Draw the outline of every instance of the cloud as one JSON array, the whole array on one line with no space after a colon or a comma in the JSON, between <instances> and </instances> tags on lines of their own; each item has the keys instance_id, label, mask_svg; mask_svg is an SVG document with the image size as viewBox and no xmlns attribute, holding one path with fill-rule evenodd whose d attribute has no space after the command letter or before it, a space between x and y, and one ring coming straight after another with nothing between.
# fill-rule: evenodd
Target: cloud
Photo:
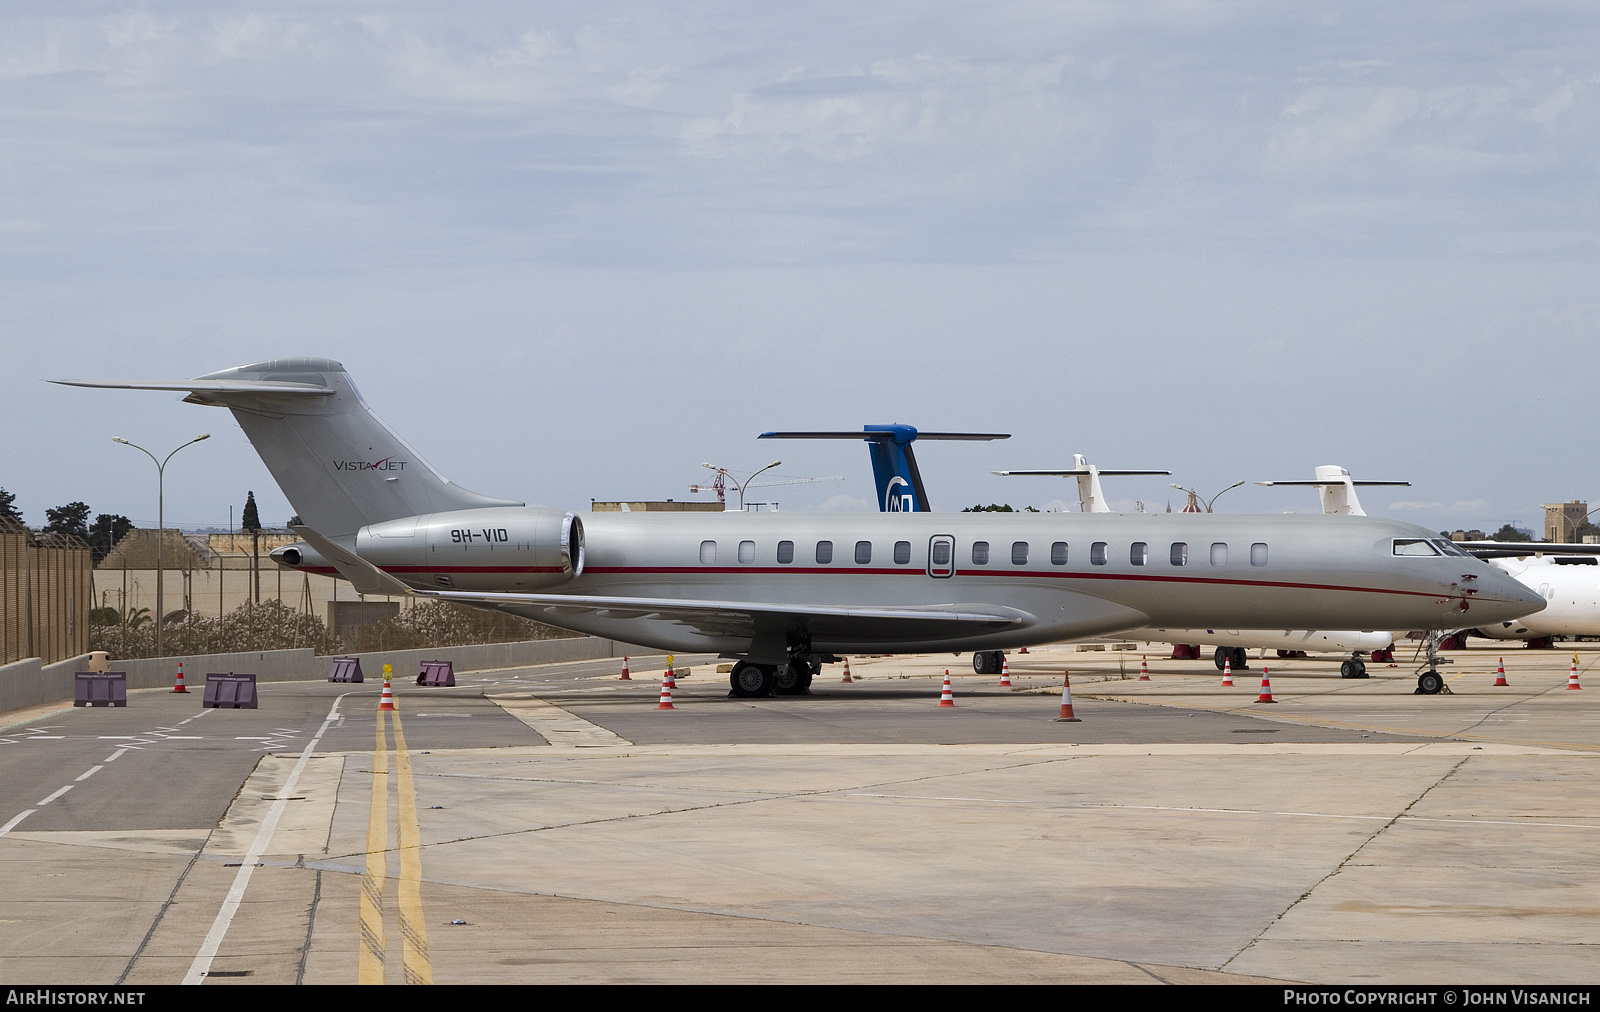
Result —
<instances>
[{"instance_id":1,"label":"cloud","mask_svg":"<svg viewBox=\"0 0 1600 1012\"><path fill-rule=\"evenodd\" d=\"M1484 500L1459 500L1447 506L1443 502L1411 501L1391 502L1389 509L1399 511L1436 512L1449 511L1453 513L1464 513L1481 514L1490 511L1490 504Z\"/></svg>"}]
</instances>

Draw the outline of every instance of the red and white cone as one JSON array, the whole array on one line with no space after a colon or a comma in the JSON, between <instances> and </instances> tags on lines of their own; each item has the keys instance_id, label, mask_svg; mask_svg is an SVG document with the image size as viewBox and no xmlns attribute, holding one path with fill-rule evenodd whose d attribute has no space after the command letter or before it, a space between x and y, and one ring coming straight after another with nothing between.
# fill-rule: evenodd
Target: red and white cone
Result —
<instances>
[{"instance_id":1,"label":"red and white cone","mask_svg":"<svg viewBox=\"0 0 1600 1012\"><path fill-rule=\"evenodd\" d=\"M1221 687L1234 687L1235 683L1232 676L1231 669L1231 658L1225 658Z\"/></svg>"},{"instance_id":2,"label":"red and white cone","mask_svg":"<svg viewBox=\"0 0 1600 1012\"><path fill-rule=\"evenodd\" d=\"M674 687L670 668L663 678L657 710L670 710L675 709L672 699L672 691Z\"/></svg>"},{"instance_id":3,"label":"red and white cone","mask_svg":"<svg viewBox=\"0 0 1600 1012\"><path fill-rule=\"evenodd\" d=\"M953 696L949 672L947 668L944 674L944 678L942 692L939 704L939 707L954 707Z\"/></svg>"},{"instance_id":4,"label":"red and white cone","mask_svg":"<svg viewBox=\"0 0 1600 1012\"><path fill-rule=\"evenodd\" d=\"M1055 718L1055 722L1081 722L1081 718L1075 717L1070 690L1070 676L1069 671L1064 671L1063 690L1059 716Z\"/></svg>"},{"instance_id":5,"label":"red and white cone","mask_svg":"<svg viewBox=\"0 0 1600 1012\"><path fill-rule=\"evenodd\" d=\"M1508 686L1509 684L1505 675L1503 657L1499 659L1496 678L1493 686Z\"/></svg>"},{"instance_id":6,"label":"red and white cone","mask_svg":"<svg viewBox=\"0 0 1600 1012\"><path fill-rule=\"evenodd\" d=\"M849 661L847 655L844 659L844 669L843 676L841 680L841 684L852 684L852 680Z\"/></svg>"},{"instance_id":7,"label":"red and white cone","mask_svg":"<svg viewBox=\"0 0 1600 1012\"><path fill-rule=\"evenodd\" d=\"M183 666L181 659L178 663L175 686L171 691L175 693L187 693L184 677Z\"/></svg>"},{"instance_id":8,"label":"red and white cone","mask_svg":"<svg viewBox=\"0 0 1600 1012\"><path fill-rule=\"evenodd\" d=\"M1259 698L1254 702L1261 703L1275 703L1276 701L1272 696L1267 668L1263 668Z\"/></svg>"},{"instance_id":9,"label":"red and white cone","mask_svg":"<svg viewBox=\"0 0 1600 1012\"><path fill-rule=\"evenodd\" d=\"M629 669L629 659L625 654L622 670L618 680L631 680Z\"/></svg>"},{"instance_id":10,"label":"red and white cone","mask_svg":"<svg viewBox=\"0 0 1600 1012\"><path fill-rule=\"evenodd\" d=\"M1142 654L1141 661L1140 674L1138 680L1150 681L1148 670L1147 657Z\"/></svg>"},{"instance_id":11,"label":"red and white cone","mask_svg":"<svg viewBox=\"0 0 1600 1012\"><path fill-rule=\"evenodd\" d=\"M1029 654L1028 648L1025 646L1019 649L1019 654Z\"/></svg>"},{"instance_id":12,"label":"red and white cone","mask_svg":"<svg viewBox=\"0 0 1600 1012\"><path fill-rule=\"evenodd\" d=\"M999 687L1013 687L1009 677L1009 666L1007 661L1003 659L1002 664L1002 670L999 683Z\"/></svg>"},{"instance_id":13,"label":"red and white cone","mask_svg":"<svg viewBox=\"0 0 1600 1012\"><path fill-rule=\"evenodd\" d=\"M397 710L394 700L391 685L392 669L391 665L386 663L382 666L384 679L380 703L378 711L393 711Z\"/></svg>"},{"instance_id":14,"label":"red and white cone","mask_svg":"<svg viewBox=\"0 0 1600 1012\"><path fill-rule=\"evenodd\" d=\"M1582 689L1578 679L1577 662L1577 656L1575 652L1569 675L1569 680L1566 688L1569 690L1575 690Z\"/></svg>"},{"instance_id":15,"label":"red and white cone","mask_svg":"<svg viewBox=\"0 0 1600 1012\"><path fill-rule=\"evenodd\" d=\"M669 666L665 672L664 683L669 689L676 689L675 668Z\"/></svg>"}]
</instances>

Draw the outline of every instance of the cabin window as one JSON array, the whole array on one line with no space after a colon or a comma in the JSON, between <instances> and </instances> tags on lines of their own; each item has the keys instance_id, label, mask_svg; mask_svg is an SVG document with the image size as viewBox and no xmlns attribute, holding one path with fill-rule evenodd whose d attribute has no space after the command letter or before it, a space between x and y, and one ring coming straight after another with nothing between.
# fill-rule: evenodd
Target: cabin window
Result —
<instances>
[{"instance_id":1,"label":"cabin window","mask_svg":"<svg viewBox=\"0 0 1600 1012\"><path fill-rule=\"evenodd\" d=\"M716 561L717 543L713 540L702 541L700 548L700 560L702 564L712 564Z\"/></svg>"},{"instance_id":2,"label":"cabin window","mask_svg":"<svg viewBox=\"0 0 1600 1012\"><path fill-rule=\"evenodd\" d=\"M1225 543L1212 543L1210 550L1210 561L1211 565L1218 567L1226 566L1228 558L1228 545Z\"/></svg>"},{"instance_id":3,"label":"cabin window","mask_svg":"<svg viewBox=\"0 0 1600 1012\"><path fill-rule=\"evenodd\" d=\"M830 564L833 556L833 545L831 541L819 541L816 546L815 558L818 564Z\"/></svg>"},{"instance_id":4,"label":"cabin window","mask_svg":"<svg viewBox=\"0 0 1600 1012\"><path fill-rule=\"evenodd\" d=\"M1146 565L1148 558L1148 543L1137 542L1130 545L1130 563L1135 566L1142 566Z\"/></svg>"},{"instance_id":5,"label":"cabin window","mask_svg":"<svg viewBox=\"0 0 1600 1012\"><path fill-rule=\"evenodd\" d=\"M1183 566L1187 565L1188 557L1187 543L1172 543L1170 547L1170 563L1174 566Z\"/></svg>"},{"instance_id":6,"label":"cabin window","mask_svg":"<svg viewBox=\"0 0 1600 1012\"><path fill-rule=\"evenodd\" d=\"M738 560L740 564L748 564L753 563L755 556L755 542L746 540L739 543L738 550Z\"/></svg>"},{"instance_id":7,"label":"cabin window","mask_svg":"<svg viewBox=\"0 0 1600 1012\"><path fill-rule=\"evenodd\" d=\"M932 566L942 568L950 565L953 546L947 541L940 540L933 542L932 549Z\"/></svg>"},{"instance_id":8,"label":"cabin window","mask_svg":"<svg viewBox=\"0 0 1600 1012\"><path fill-rule=\"evenodd\" d=\"M781 564L789 564L793 562L794 556L794 542L786 540L778 543L776 555L777 562Z\"/></svg>"},{"instance_id":9,"label":"cabin window","mask_svg":"<svg viewBox=\"0 0 1600 1012\"><path fill-rule=\"evenodd\" d=\"M1252 566L1257 567L1263 567L1267 565L1268 559L1268 545L1264 543L1255 543L1251 545L1250 561Z\"/></svg>"},{"instance_id":10,"label":"cabin window","mask_svg":"<svg viewBox=\"0 0 1600 1012\"><path fill-rule=\"evenodd\" d=\"M1064 542L1057 542L1052 544L1051 549L1051 564L1059 566L1066 565L1068 560L1068 544Z\"/></svg>"},{"instance_id":11,"label":"cabin window","mask_svg":"<svg viewBox=\"0 0 1600 1012\"><path fill-rule=\"evenodd\" d=\"M1091 544L1090 553L1090 561L1092 565L1102 566L1107 564L1107 543L1103 542L1095 542Z\"/></svg>"},{"instance_id":12,"label":"cabin window","mask_svg":"<svg viewBox=\"0 0 1600 1012\"><path fill-rule=\"evenodd\" d=\"M1423 539L1396 539L1393 543L1393 554L1397 556L1422 556L1431 557L1439 555L1439 551Z\"/></svg>"},{"instance_id":13,"label":"cabin window","mask_svg":"<svg viewBox=\"0 0 1600 1012\"><path fill-rule=\"evenodd\" d=\"M1013 565L1026 565L1028 560L1029 548L1029 543L1025 542L1014 542L1011 549L1011 560Z\"/></svg>"},{"instance_id":14,"label":"cabin window","mask_svg":"<svg viewBox=\"0 0 1600 1012\"><path fill-rule=\"evenodd\" d=\"M911 558L911 545L909 541L899 541L894 544L893 557L894 563L898 565L904 565L909 563Z\"/></svg>"},{"instance_id":15,"label":"cabin window","mask_svg":"<svg viewBox=\"0 0 1600 1012\"><path fill-rule=\"evenodd\" d=\"M872 543L869 541L858 541L855 546L855 561L857 564L864 565L871 562L872 554Z\"/></svg>"},{"instance_id":16,"label":"cabin window","mask_svg":"<svg viewBox=\"0 0 1600 1012\"><path fill-rule=\"evenodd\" d=\"M973 543L971 553L971 560L973 565L987 565L989 561L989 543L985 541L982 541Z\"/></svg>"},{"instance_id":17,"label":"cabin window","mask_svg":"<svg viewBox=\"0 0 1600 1012\"><path fill-rule=\"evenodd\" d=\"M1432 539L1432 543L1445 555L1473 558L1469 553L1460 548L1451 541L1439 539Z\"/></svg>"}]
</instances>

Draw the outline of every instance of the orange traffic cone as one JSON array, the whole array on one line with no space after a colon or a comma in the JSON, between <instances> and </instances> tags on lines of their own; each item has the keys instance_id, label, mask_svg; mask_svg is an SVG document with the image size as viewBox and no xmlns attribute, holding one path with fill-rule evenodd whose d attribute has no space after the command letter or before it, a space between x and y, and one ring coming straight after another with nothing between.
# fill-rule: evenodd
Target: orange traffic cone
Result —
<instances>
[{"instance_id":1,"label":"orange traffic cone","mask_svg":"<svg viewBox=\"0 0 1600 1012\"><path fill-rule=\"evenodd\" d=\"M670 668L663 678L657 710L675 710L672 699L672 692L673 686Z\"/></svg>"},{"instance_id":2,"label":"orange traffic cone","mask_svg":"<svg viewBox=\"0 0 1600 1012\"><path fill-rule=\"evenodd\" d=\"M844 672L841 680L841 684L851 684L852 680L848 656L844 657Z\"/></svg>"},{"instance_id":3,"label":"orange traffic cone","mask_svg":"<svg viewBox=\"0 0 1600 1012\"><path fill-rule=\"evenodd\" d=\"M1493 686L1508 686L1509 684L1506 678L1504 668L1503 657L1500 657L1498 665L1496 679Z\"/></svg>"},{"instance_id":4,"label":"orange traffic cone","mask_svg":"<svg viewBox=\"0 0 1600 1012\"><path fill-rule=\"evenodd\" d=\"M1140 673L1138 680L1150 680L1148 672L1147 658L1142 655Z\"/></svg>"},{"instance_id":5,"label":"orange traffic cone","mask_svg":"<svg viewBox=\"0 0 1600 1012\"><path fill-rule=\"evenodd\" d=\"M939 704L941 708L954 706L950 677L948 669L945 670L942 692Z\"/></svg>"},{"instance_id":6,"label":"orange traffic cone","mask_svg":"<svg viewBox=\"0 0 1600 1012\"><path fill-rule=\"evenodd\" d=\"M1070 672L1064 670L1063 690L1059 716L1055 718L1055 722L1081 722L1081 718L1075 717L1070 690Z\"/></svg>"},{"instance_id":7,"label":"orange traffic cone","mask_svg":"<svg viewBox=\"0 0 1600 1012\"><path fill-rule=\"evenodd\" d=\"M1569 690L1577 690L1582 688L1578 681L1577 662L1577 654L1574 653L1573 660L1569 675L1569 680L1566 688Z\"/></svg>"},{"instance_id":8,"label":"orange traffic cone","mask_svg":"<svg viewBox=\"0 0 1600 1012\"><path fill-rule=\"evenodd\" d=\"M188 693L185 685L183 667L183 663L180 659L178 662L178 668L176 676L176 682L172 692L177 693Z\"/></svg>"},{"instance_id":9,"label":"orange traffic cone","mask_svg":"<svg viewBox=\"0 0 1600 1012\"><path fill-rule=\"evenodd\" d=\"M1013 687L1009 677L1009 666L1007 661L1003 659L1002 664L1002 670L999 685L1001 687Z\"/></svg>"},{"instance_id":10,"label":"orange traffic cone","mask_svg":"<svg viewBox=\"0 0 1600 1012\"><path fill-rule=\"evenodd\" d=\"M675 670L672 656L669 655L667 667L664 678L665 685L670 689L676 689Z\"/></svg>"},{"instance_id":11,"label":"orange traffic cone","mask_svg":"<svg viewBox=\"0 0 1600 1012\"><path fill-rule=\"evenodd\" d=\"M629 661L627 656L625 654L622 671L618 680L631 680L629 669Z\"/></svg>"},{"instance_id":12,"label":"orange traffic cone","mask_svg":"<svg viewBox=\"0 0 1600 1012\"><path fill-rule=\"evenodd\" d=\"M1234 687L1235 685L1231 672L1231 658L1225 658L1221 687Z\"/></svg>"},{"instance_id":13,"label":"orange traffic cone","mask_svg":"<svg viewBox=\"0 0 1600 1012\"><path fill-rule=\"evenodd\" d=\"M1267 668L1263 668L1259 698L1254 702L1261 703L1274 703L1277 701L1272 697Z\"/></svg>"},{"instance_id":14,"label":"orange traffic cone","mask_svg":"<svg viewBox=\"0 0 1600 1012\"><path fill-rule=\"evenodd\" d=\"M397 710L394 700L391 687L392 667L387 662L383 667L383 687L378 711L393 711Z\"/></svg>"}]
</instances>

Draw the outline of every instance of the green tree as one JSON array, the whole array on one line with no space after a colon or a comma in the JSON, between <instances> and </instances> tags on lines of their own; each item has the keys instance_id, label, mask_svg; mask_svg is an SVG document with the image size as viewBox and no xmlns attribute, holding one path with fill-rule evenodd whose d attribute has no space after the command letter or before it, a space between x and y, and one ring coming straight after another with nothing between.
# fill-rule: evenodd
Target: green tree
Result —
<instances>
[{"instance_id":1,"label":"green tree","mask_svg":"<svg viewBox=\"0 0 1600 1012\"><path fill-rule=\"evenodd\" d=\"M1490 536L1491 540L1506 542L1529 542L1534 540L1516 529L1508 522Z\"/></svg>"},{"instance_id":2,"label":"green tree","mask_svg":"<svg viewBox=\"0 0 1600 1012\"><path fill-rule=\"evenodd\" d=\"M241 530L257 534L262 530L253 491L249 491L242 515Z\"/></svg>"},{"instance_id":3,"label":"green tree","mask_svg":"<svg viewBox=\"0 0 1600 1012\"><path fill-rule=\"evenodd\" d=\"M87 539L93 551L93 561L97 564L102 561L111 550L134 527L130 519L119 515L99 514L94 523L89 529Z\"/></svg>"},{"instance_id":4,"label":"green tree","mask_svg":"<svg viewBox=\"0 0 1600 1012\"><path fill-rule=\"evenodd\" d=\"M963 509L962 512L1017 512L1010 504L1000 505L991 503L988 506L976 505L972 507Z\"/></svg>"},{"instance_id":5,"label":"green tree","mask_svg":"<svg viewBox=\"0 0 1600 1012\"><path fill-rule=\"evenodd\" d=\"M47 524L44 532L69 534L77 537L86 542L89 538L89 522L90 508L83 502L75 502L59 507L46 509Z\"/></svg>"},{"instance_id":6,"label":"green tree","mask_svg":"<svg viewBox=\"0 0 1600 1012\"><path fill-rule=\"evenodd\" d=\"M0 487L0 517L6 517L25 527L25 523L21 514L14 506L15 494L8 491Z\"/></svg>"}]
</instances>

